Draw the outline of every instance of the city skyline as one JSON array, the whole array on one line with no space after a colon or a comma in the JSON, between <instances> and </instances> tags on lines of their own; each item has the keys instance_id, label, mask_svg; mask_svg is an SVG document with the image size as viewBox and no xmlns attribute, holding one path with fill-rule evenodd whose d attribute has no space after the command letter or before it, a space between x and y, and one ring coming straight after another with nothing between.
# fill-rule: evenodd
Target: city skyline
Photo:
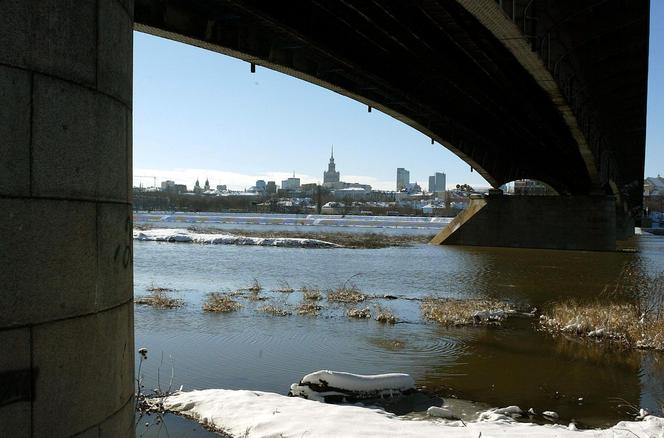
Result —
<instances>
[{"instance_id":1,"label":"city skyline","mask_svg":"<svg viewBox=\"0 0 664 438\"><path fill-rule=\"evenodd\" d=\"M134 175L156 176L159 180L172 179L192 185L196 178L210 178L212 185L225 184L234 189L249 188L257 179L284 180L295 170L303 183L324 182L320 164L328 161L331 143L335 148L335 157L346 180L364 183L378 189L394 190L394 168L405 167L411 171L411 180L426 186L429 176L437 169L445 169L448 188L462 183L484 187L489 185L478 173L470 171L470 166L439 144L431 145L429 138L410 127L376 110L369 113L363 104L298 79L257 66L255 74L250 73L249 64L223 55L136 32L134 36ZM652 2L648 95L648 120L644 177L664 174L664 125L656 123L664 118L664 52L654 50L664 39L664 3ZM150 179L142 179L143 185L150 184Z\"/></svg>"}]
</instances>

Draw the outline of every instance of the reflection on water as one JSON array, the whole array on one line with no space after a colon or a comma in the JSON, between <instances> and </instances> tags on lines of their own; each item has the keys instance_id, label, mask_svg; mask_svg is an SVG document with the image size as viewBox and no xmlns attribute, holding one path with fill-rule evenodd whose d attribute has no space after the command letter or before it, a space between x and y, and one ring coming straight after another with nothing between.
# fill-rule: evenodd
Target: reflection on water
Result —
<instances>
[{"instance_id":1,"label":"reflection on water","mask_svg":"<svg viewBox=\"0 0 664 438\"><path fill-rule=\"evenodd\" d=\"M401 300L379 302L396 313L402 322L392 326L371 321L352 321L343 316L343 306L321 302L326 308L319 317L298 316L272 317L256 311L262 303L243 302L243 310L230 314L207 314L200 310L206 292L239 289L257 278L277 303L296 305L302 297L298 292L289 294L270 293L287 281L291 286L316 285L324 289L339 286L349 278L365 293L413 298L430 296L451 297L490 297L505 299L526 307L541 306L560 297L595 298L608 287L614 288L625 266L648 276L657 275L664 265L664 238L643 236L638 240L639 254L428 246L424 245L370 250L274 248L135 242L135 289L138 296L150 285L175 288L188 305L181 309L161 310L136 306L136 344L151 349L151 358L143 366L147 387L155 385L160 351L166 353L160 375L169 375L172 356L176 387L250 389L287 393L289 385L311 370L332 369L361 373L410 372L419 384L441 396L473 400L496 406L517 404L526 409L559 411L563 422L573 418L586 425L601 426L628 418L626 404L645 406L659 413L659 403L664 397L664 355L623 350L617 347L536 332L534 319L516 317L500 327L443 328L420 320L419 301ZM622 278L621 289L639 289Z\"/></svg>"}]
</instances>

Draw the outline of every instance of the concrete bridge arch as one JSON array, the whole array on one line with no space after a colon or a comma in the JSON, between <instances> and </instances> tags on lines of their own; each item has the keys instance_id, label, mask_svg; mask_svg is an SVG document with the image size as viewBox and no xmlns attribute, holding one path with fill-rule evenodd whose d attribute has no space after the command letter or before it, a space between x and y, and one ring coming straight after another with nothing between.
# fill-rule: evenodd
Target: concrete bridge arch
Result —
<instances>
[{"instance_id":1,"label":"concrete bridge arch","mask_svg":"<svg viewBox=\"0 0 664 438\"><path fill-rule=\"evenodd\" d=\"M400 119L452 150L495 185L526 177L547 181L562 194L580 196L620 193L625 210L636 218L640 207L644 149L649 2L601 0L591 2L530 0L477 1L478 12L463 0L375 1L317 1L269 2L254 0L191 1L187 0L6 0L0 3L0 223L4 238L0 258L4 282L0 315L0 343L10 354L0 356L0 426L4 434L15 437L133 436L133 316L131 210L132 30L136 29L219 51L323 85ZM527 68L492 25L524 22L521 32L557 85L569 112L543 88L542 79ZM582 148L568 119L572 115L589 148ZM596 176L587 163L595 162Z\"/></svg>"}]
</instances>

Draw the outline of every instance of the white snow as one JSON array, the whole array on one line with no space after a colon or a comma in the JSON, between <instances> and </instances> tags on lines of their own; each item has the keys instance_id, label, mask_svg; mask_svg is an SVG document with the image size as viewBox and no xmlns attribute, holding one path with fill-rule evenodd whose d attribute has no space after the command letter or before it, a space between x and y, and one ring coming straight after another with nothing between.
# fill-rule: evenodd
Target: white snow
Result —
<instances>
[{"instance_id":1,"label":"white snow","mask_svg":"<svg viewBox=\"0 0 664 438\"><path fill-rule=\"evenodd\" d=\"M498 309L493 310L488 310L476 311L473 315L474 320L481 322L485 322L502 321L509 315L516 313L516 311L512 309L504 310Z\"/></svg>"},{"instance_id":2,"label":"white snow","mask_svg":"<svg viewBox=\"0 0 664 438\"><path fill-rule=\"evenodd\" d=\"M553 419L557 419L559 418L559 414L557 412L553 411L543 411L542 414L543 416L548 417Z\"/></svg>"},{"instance_id":3,"label":"white snow","mask_svg":"<svg viewBox=\"0 0 664 438\"><path fill-rule=\"evenodd\" d=\"M432 406L427 409L427 415L434 417L449 419L456 419L456 417L451 410L443 406L443 407Z\"/></svg>"},{"instance_id":4,"label":"white snow","mask_svg":"<svg viewBox=\"0 0 664 438\"><path fill-rule=\"evenodd\" d=\"M477 438L480 434L484 438L522 437L567 438L599 437L604 438L664 437L664 418L648 416L641 421L621 422L609 429L574 431L563 425L537 425L530 423L520 423L509 417L492 411L483 421L466 422L464 427L456 422L448 422L442 419L422 420L406 420L377 408L367 408L358 406L326 404L300 398L258 391L210 389L201 391L181 392L164 399L164 407L168 410L196 420L201 423L234 436L251 437L345 437L353 438L386 437L418 437Z\"/></svg>"},{"instance_id":5,"label":"white snow","mask_svg":"<svg viewBox=\"0 0 664 438\"><path fill-rule=\"evenodd\" d=\"M265 238L242 236L227 234L213 234L197 233L183 229L166 229L133 230L133 239L141 241L179 242L209 244L242 245L274 246L281 247L302 247L329 248L340 247L340 245L316 239L298 238Z\"/></svg>"},{"instance_id":6,"label":"white snow","mask_svg":"<svg viewBox=\"0 0 664 438\"><path fill-rule=\"evenodd\" d=\"M311 400L324 401L326 397L335 396L354 398L369 398L399 395L405 391L415 390L415 382L409 374L395 373L372 375L362 375L344 372L325 370L320 370L304 376L299 384L292 384L290 388L291 395L307 398Z\"/></svg>"},{"instance_id":7,"label":"white snow","mask_svg":"<svg viewBox=\"0 0 664 438\"><path fill-rule=\"evenodd\" d=\"M301 381L301 384L305 384L325 386L341 390L357 392L368 392L384 390L396 390L403 391L416 388L414 380L410 375L402 373L394 373L371 375L363 375L344 372L325 370L321 370L304 376Z\"/></svg>"}]
</instances>

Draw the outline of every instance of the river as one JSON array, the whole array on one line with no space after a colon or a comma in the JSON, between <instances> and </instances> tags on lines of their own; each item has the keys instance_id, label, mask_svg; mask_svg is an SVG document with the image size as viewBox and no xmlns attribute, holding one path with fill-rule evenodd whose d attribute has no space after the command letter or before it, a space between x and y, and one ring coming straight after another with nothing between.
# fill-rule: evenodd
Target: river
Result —
<instances>
[{"instance_id":1,"label":"river","mask_svg":"<svg viewBox=\"0 0 664 438\"><path fill-rule=\"evenodd\" d=\"M287 393L289 386L311 371L330 369L365 374L396 372L410 373L419 385L447 399L456 398L475 402L478 410L487 406L518 405L524 409L558 411L563 424L574 418L581 427L607 426L631 417L629 405L659 411L664 395L664 353L625 350L619 346L552 335L536 330L537 318L513 317L498 327L442 327L422 320L418 300L425 297L478 298L489 297L508 301L524 309L543 308L552 300L564 298L594 299L617 284L632 293L640 287L620 274L626 269L653 277L664 270L664 237L640 235L632 243L635 253L564 251L420 245L376 249L300 248L148 242L134 241L134 283L136 296L144 295L147 288L155 286L175 289L172 296L184 299L185 305L174 310L135 306L136 347L149 348L149 359L141 366L146 388L157 387L157 368L161 387L168 386L172 368L174 388L196 389L211 388L250 389ZM399 323L389 326L372 320L348 320L343 305L321 302L324 308L318 317L294 315L277 318L258 311L266 302L293 307L302 300L298 288L304 285L330 289L352 282L367 295L397 295L397 300L373 299L360 307L380 305L398 315ZM158 215L138 215L135 224L157 227L198 227L243 229L250 236L252 230L357 231L383 233L433 233L436 229L417 225L346 226L257 223L188 220L183 224ZM255 278L263 287L267 301L243 301L241 311L225 314L204 313L201 307L207 293L231 291L248 286ZM171 436L207 434L189 423L172 417L167 420ZM286 284L296 289L294 293L275 292Z\"/></svg>"}]
</instances>

